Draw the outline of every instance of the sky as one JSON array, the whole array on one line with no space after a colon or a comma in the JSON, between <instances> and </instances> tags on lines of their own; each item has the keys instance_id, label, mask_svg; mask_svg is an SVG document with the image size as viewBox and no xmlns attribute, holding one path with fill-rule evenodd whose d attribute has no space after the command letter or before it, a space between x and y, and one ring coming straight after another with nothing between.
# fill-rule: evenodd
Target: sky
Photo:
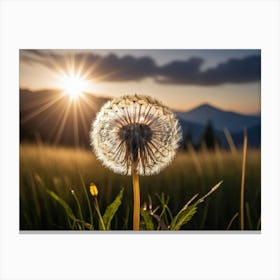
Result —
<instances>
[{"instance_id":1,"label":"sky","mask_svg":"<svg viewBox=\"0 0 280 280\"><path fill-rule=\"evenodd\" d=\"M261 50L181 50L177 49L171 50L135 50L20 50L20 87L32 90L49 89L59 89L71 91L71 87L80 87L83 91L106 97L114 97L129 94L135 94L152 95L173 109L183 111L189 110L203 103L208 103L219 108L246 114L259 114L261 110L261 86L260 82L261 66Z\"/></svg>"}]
</instances>

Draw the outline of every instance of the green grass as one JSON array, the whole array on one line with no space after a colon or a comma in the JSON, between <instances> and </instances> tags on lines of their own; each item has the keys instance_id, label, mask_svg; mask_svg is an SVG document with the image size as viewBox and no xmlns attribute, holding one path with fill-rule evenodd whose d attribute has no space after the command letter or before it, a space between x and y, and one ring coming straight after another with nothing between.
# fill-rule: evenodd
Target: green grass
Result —
<instances>
[{"instance_id":1,"label":"green grass","mask_svg":"<svg viewBox=\"0 0 280 280\"><path fill-rule=\"evenodd\" d=\"M73 226L73 222L69 218L61 204L51 197L47 191L52 191L66 202L78 218L88 222L98 229L98 217L94 210L94 202L89 193L89 186L92 181L97 185L99 191L98 198L101 214L103 215L107 206L114 200L123 187L124 188L122 202L116 214L111 222L111 228L121 230L132 229L133 194L131 177L118 175L103 167L95 158L94 154L88 150L22 144L20 148L20 230L55 230L86 229L85 225L81 224L77 227ZM203 202L198 208L194 216L182 229L191 230L226 230L231 221L230 230L236 230L240 229L239 215L233 220L234 215L240 210L240 191L242 167L242 150L235 153L219 150L213 152L204 151L198 153L194 152L188 153L179 152L172 164L158 175L152 176L140 177L141 205L149 202L148 196L151 196L154 208L161 203L157 196L163 193L170 198L168 205L174 217L188 200L198 193L202 196L208 192L216 183L223 180L222 186ZM261 184L260 163L260 150L248 149L247 154L245 185L245 229L250 230L260 229Z\"/></svg>"}]
</instances>

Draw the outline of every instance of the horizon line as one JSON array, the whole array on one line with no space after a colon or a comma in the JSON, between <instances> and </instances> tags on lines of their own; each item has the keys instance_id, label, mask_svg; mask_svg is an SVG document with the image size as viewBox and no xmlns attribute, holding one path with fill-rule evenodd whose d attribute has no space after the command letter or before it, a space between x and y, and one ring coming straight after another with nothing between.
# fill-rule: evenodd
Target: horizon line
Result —
<instances>
[{"instance_id":1,"label":"horizon line","mask_svg":"<svg viewBox=\"0 0 280 280\"><path fill-rule=\"evenodd\" d=\"M205 106L209 106L216 109L226 112L236 113L237 114L249 116L260 116L261 114L261 108L260 111L254 113L250 112L245 113L237 110L230 110L216 105L208 101L204 101L206 102L202 102L198 105L192 107L188 109L177 109L173 107L168 106L171 110L180 113L186 113L198 108L198 107ZM58 88L49 88L33 89L29 87L21 87L20 85L19 89L20 91L22 90L26 90L35 93L35 92L50 91L63 91L62 89ZM98 98L101 98L106 99L106 98L110 99L115 98L105 93L104 94L100 93L92 92L83 92L83 94L89 94L94 96ZM133 94L127 94L128 95L135 95ZM138 95L142 95L144 94L140 94ZM125 94L123 94L123 95L127 95Z\"/></svg>"}]
</instances>

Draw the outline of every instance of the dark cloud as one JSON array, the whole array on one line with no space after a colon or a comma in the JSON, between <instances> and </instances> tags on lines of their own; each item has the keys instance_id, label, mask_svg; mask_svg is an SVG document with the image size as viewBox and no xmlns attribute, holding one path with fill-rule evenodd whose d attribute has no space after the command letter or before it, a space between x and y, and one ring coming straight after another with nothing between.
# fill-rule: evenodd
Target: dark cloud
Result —
<instances>
[{"instance_id":1,"label":"dark cloud","mask_svg":"<svg viewBox=\"0 0 280 280\"><path fill-rule=\"evenodd\" d=\"M113 81L121 81L140 80L147 77L155 75L157 71L157 67L153 59L148 57L134 58L136 57L130 56L118 57L113 54L109 54L109 55L98 59L98 61L94 67L94 72L105 76L106 80ZM96 60L91 54L87 62L88 66L95 64Z\"/></svg>"},{"instance_id":2,"label":"dark cloud","mask_svg":"<svg viewBox=\"0 0 280 280\"><path fill-rule=\"evenodd\" d=\"M83 52L78 53L69 51L65 52L59 51L55 52L50 50L21 50L20 55L22 62L35 63L51 68L57 68L64 70L74 65L78 69L81 65L85 72L90 72L94 78L96 76L107 81L126 81L139 80L156 75L158 69L153 59L149 57L142 57L138 58L131 56L118 57L114 54L110 54L106 56L101 56L93 53Z\"/></svg>"},{"instance_id":3,"label":"dark cloud","mask_svg":"<svg viewBox=\"0 0 280 280\"><path fill-rule=\"evenodd\" d=\"M202 74L202 80L207 84L233 83L243 83L248 82L259 81L261 76L261 61L260 56L251 56L241 59L231 59L224 63L219 64L214 68L209 69Z\"/></svg>"},{"instance_id":4,"label":"dark cloud","mask_svg":"<svg viewBox=\"0 0 280 280\"><path fill-rule=\"evenodd\" d=\"M201 77L200 68L203 63L203 59L197 57L193 57L186 61L175 61L163 66L158 69L158 72L159 78L157 78L157 81L161 83L169 83L190 84L199 84L202 82L200 81Z\"/></svg>"},{"instance_id":5,"label":"dark cloud","mask_svg":"<svg viewBox=\"0 0 280 280\"><path fill-rule=\"evenodd\" d=\"M231 59L223 63L217 65L216 67L201 71L201 67L203 60L199 58L192 58L186 61L180 61L172 62L166 65L161 68L159 82L164 83L184 84L203 85L218 85L226 83L242 83L258 81L260 80L260 56L250 56L240 59Z\"/></svg>"},{"instance_id":6,"label":"dark cloud","mask_svg":"<svg viewBox=\"0 0 280 280\"><path fill-rule=\"evenodd\" d=\"M129 81L140 80L146 78L153 78L157 83L172 84L211 85L220 85L226 83L242 83L259 81L261 73L261 60L259 55L253 55L238 59L231 59L214 67L201 71L204 60L198 57L193 57L187 60L178 61L174 61L159 67L151 57L139 57L127 56L119 57L111 53L106 56L102 56L94 53L87 52L40 50L20 50L20 57L21 61L30 64L35 63L43 65L52 69L67 70L71 65L77 68L82 67L89 76L89 78L96 78L107 81Z\"/></svg>"}]
</instances>

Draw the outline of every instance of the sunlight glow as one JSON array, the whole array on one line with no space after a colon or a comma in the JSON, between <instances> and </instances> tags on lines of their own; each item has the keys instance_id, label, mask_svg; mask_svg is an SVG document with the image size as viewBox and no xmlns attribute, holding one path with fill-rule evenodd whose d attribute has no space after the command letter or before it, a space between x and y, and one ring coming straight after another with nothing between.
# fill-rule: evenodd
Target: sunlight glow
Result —
<instances>
[{"instance_id":1,"label":"sunlight glow","mask_svg":"<svg viewBox=\"0 0 280 280\"><path fill-rule=\"evenodd\" d=\"M75 73L71 73L67 75L64 75L62 79L61 80L61 87L65 93L69 95L69 97L71 100L78 99L88 88L88 84L86 80L82 77Z\"/></svg>"}]
</instances>

